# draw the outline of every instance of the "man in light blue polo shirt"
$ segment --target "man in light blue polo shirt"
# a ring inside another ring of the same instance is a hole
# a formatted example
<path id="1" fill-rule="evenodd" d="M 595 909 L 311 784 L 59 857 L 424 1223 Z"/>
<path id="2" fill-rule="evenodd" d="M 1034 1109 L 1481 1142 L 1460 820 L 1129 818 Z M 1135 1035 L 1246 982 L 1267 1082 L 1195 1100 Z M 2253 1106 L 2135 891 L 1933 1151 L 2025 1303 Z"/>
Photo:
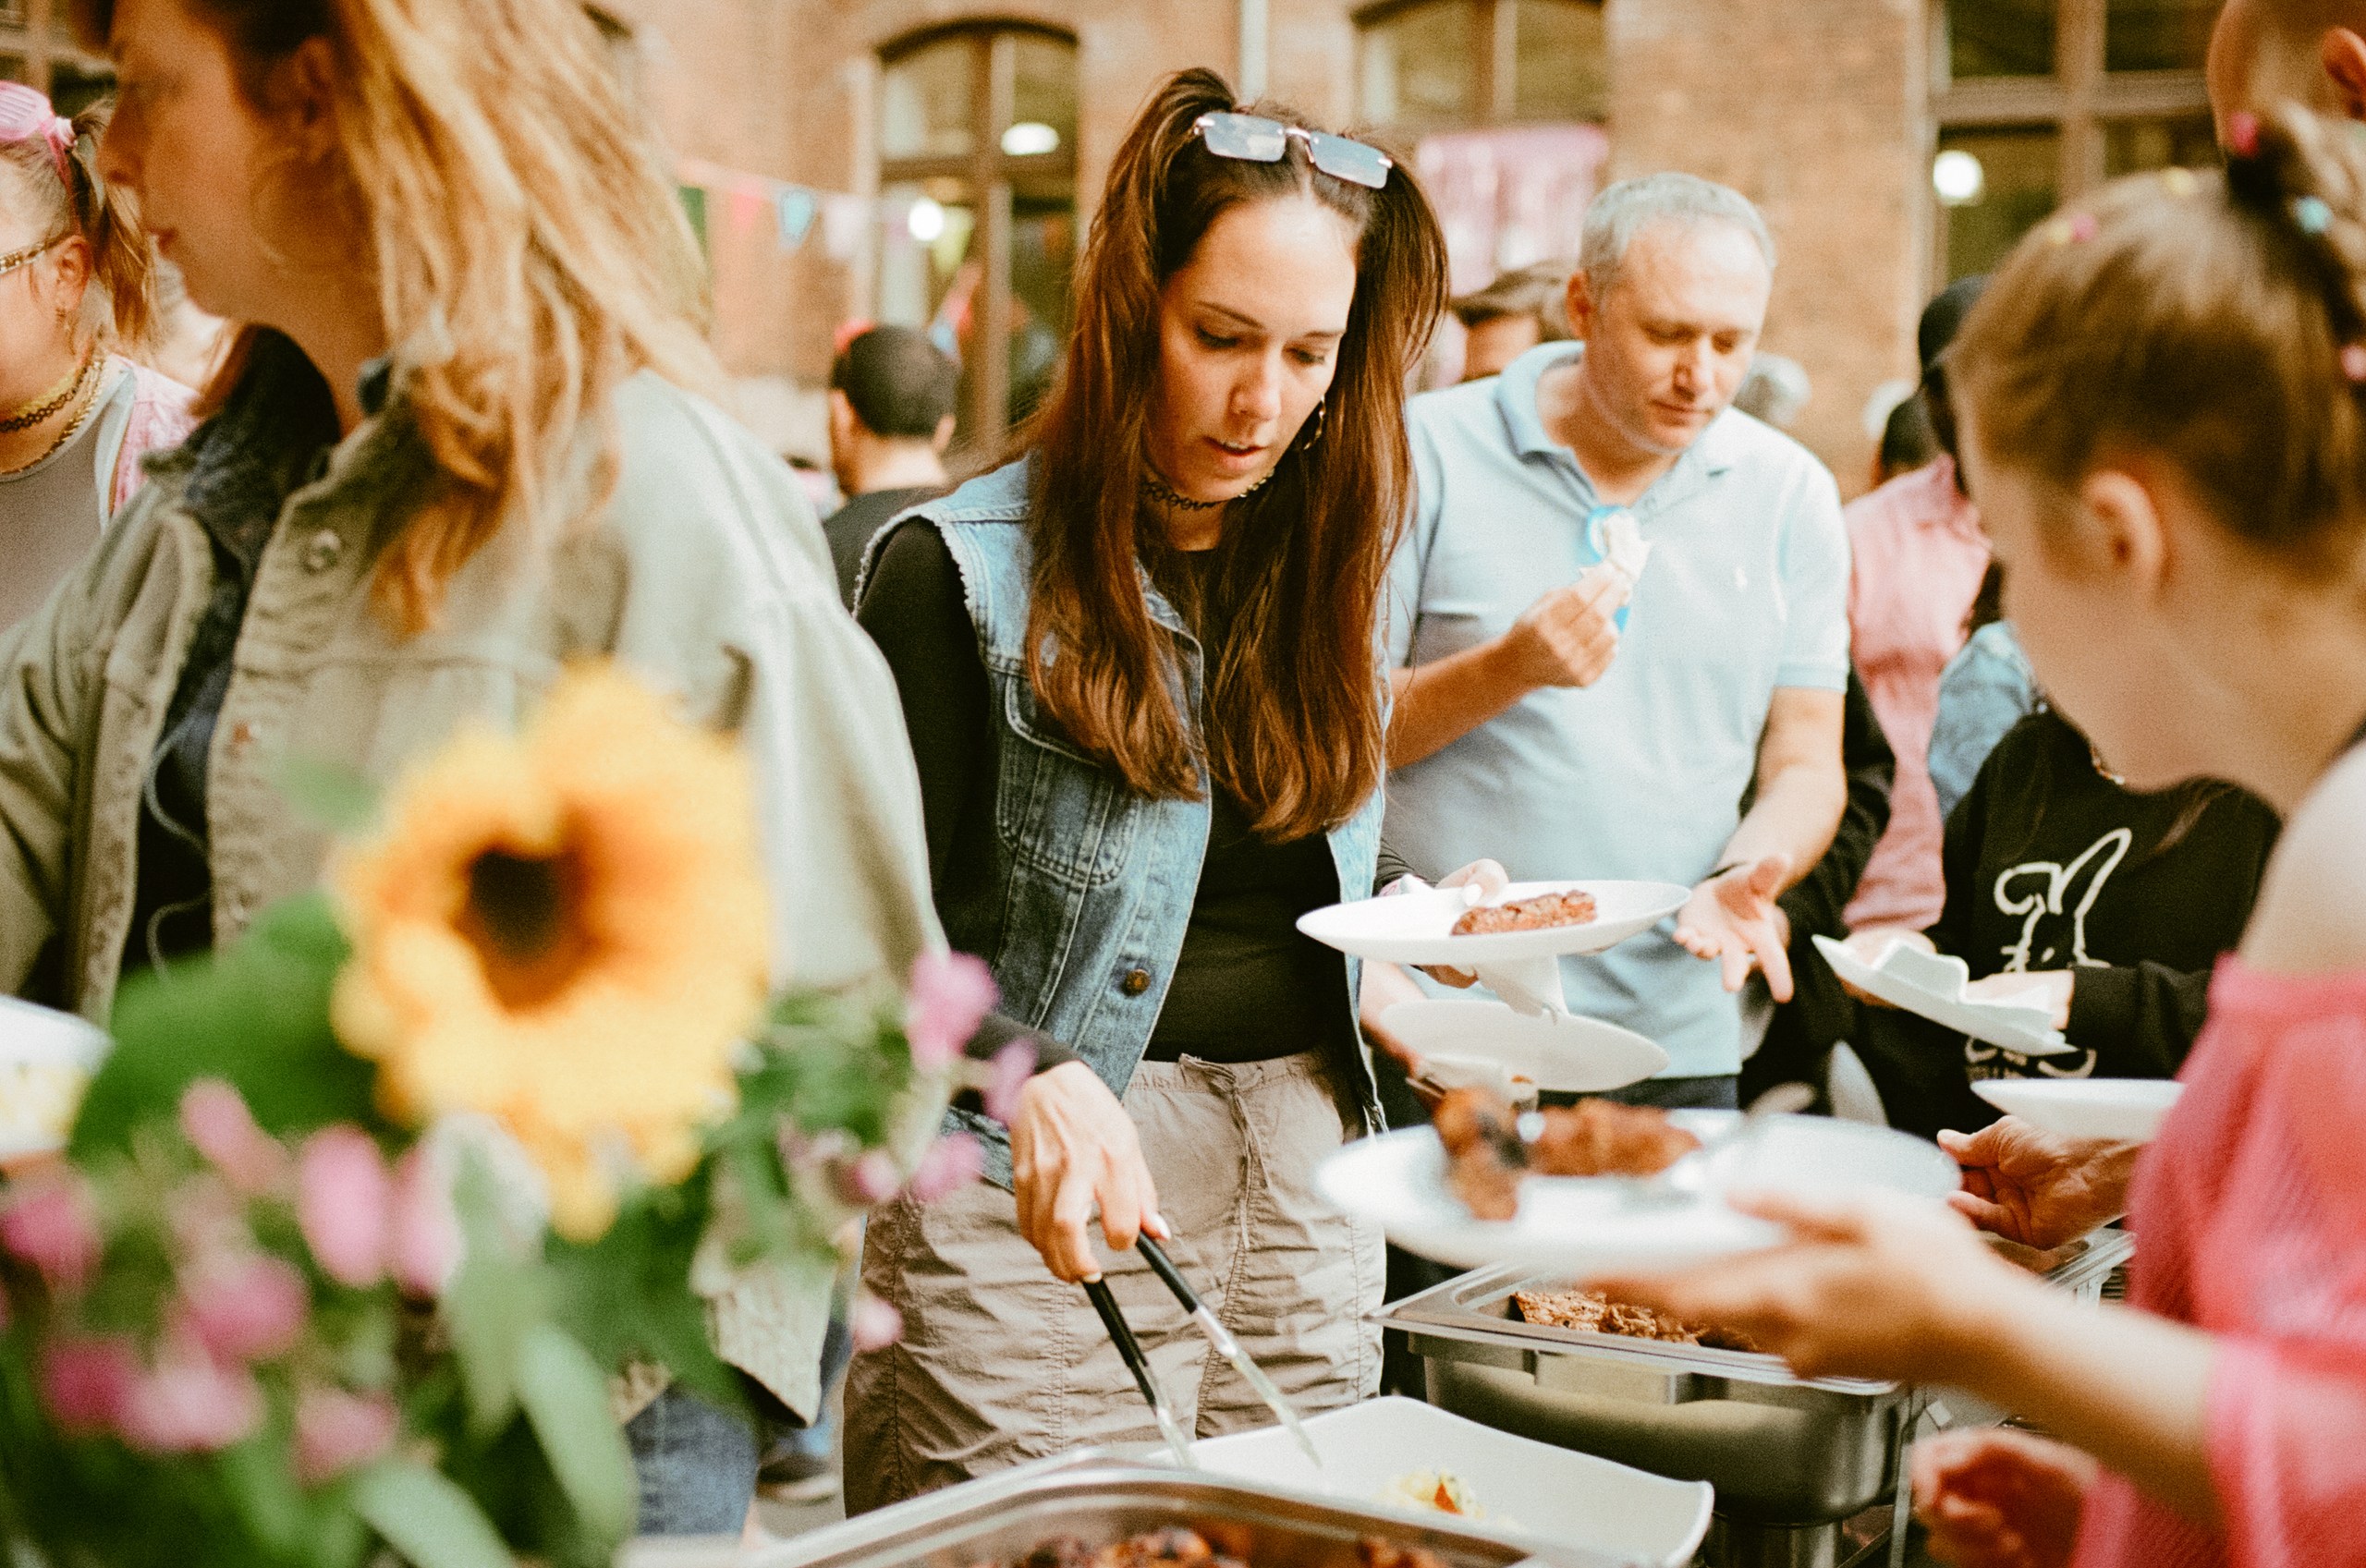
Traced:
<path id="1" fill-rule="evenodd" d="M 1812 867 L 1830 842 L 1847 798 L 1840 744 L 1848 662 L 1847 539 L 1832 476 L 1803 446 L 1728 406 L 1751 361 L 1771 288 L 1774 248 L 1757 211 L 1735 191 L 1683 175 L 1660 175 L 1611 187 L 1591 207 L 1567 310 L 1583 345 L 1543 345 L 1494 378 L 1414 399 L 1409 415 L 1419 491 L 1417 508 L 1393 572 L 1391 651 L 1396 666 L 1386 837 L 1420 870 L 1497 857 L 1515 878 L 1650 879 L 1695 888 L 1677 920 L 1600 956 L 1563 961 L 1569 1010 L 1622 1024 L 1661 1043 L 1672 1065 L 1625 1097 L 1654 1104 L 1731 1105 L 1740 1058 L 1739 990 L 1755 966 L 1779 1000 L 1791 991 L 1775 895 Z M 1631 531 L 1650 548 L 1633 583 L 1604 557 Z M 1759 792 L 1746 819 L 1738 804 L 1755 777 Z"/>

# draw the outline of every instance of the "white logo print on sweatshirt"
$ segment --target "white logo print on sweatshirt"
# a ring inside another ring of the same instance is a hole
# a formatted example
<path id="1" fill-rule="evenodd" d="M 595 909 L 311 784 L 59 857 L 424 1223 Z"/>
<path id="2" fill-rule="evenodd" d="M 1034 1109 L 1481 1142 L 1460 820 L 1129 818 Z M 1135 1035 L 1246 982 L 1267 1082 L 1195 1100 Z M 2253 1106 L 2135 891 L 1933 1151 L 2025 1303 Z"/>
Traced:
<path id="1" fill-rule="evenodd" d="M 2032 861 L 2010 868 L 1996 878 L 1993 893 L 2000 912 L 2023 918 L 2018 940 L 2000 950 L 2005 959 L 2004 974 L 2104 965 L 2087 954 L 2085 919 L 2132 846 L 2132 829 L 2121 827 L 2105 833 L 2071 862 Z M 2084 1077 L 2093 1073 L 2095 1054 L 2088 1050 L 2073 1059 L 2075 1065 L 2059 1066 L 2050 1058 L 2027 1059 L 2010 1051 L 2001 1052 L 2016 1064 L 2052 1077 Z M 1996 1049 L 1967 1041 L 1967 1061 L 1978 1064 L 2001 1054 Z M 2057 923 L 2067 918 L 2067 931 Z"/>

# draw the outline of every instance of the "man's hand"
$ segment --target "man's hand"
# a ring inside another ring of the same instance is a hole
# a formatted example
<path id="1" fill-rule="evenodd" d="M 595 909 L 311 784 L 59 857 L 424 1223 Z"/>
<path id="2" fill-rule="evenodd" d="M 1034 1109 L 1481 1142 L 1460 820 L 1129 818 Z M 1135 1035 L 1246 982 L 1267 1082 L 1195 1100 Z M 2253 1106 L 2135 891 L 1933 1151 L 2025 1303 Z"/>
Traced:
<path id="1" fill-rule="evenodd" d="M 1607 671 L 1616 654 L 1619 633 L 1614 617 L 1625 596 L 1627 585 L 1623 576 L 1605 564 L 1587 571 L 1574 582 L 1539 598 L 1501 638 L 1501 650 L 1525 688 L 1589 687 Z"/>
<path id="2" fill-rule="evenodd" d="M 1979 1227 L 2043 1251 L 2056 1249 L 2125 1212 L 2128 1187 L 2140 1145 L 2102 1141 L 2075 1141 L 2046 1133 L 2008 1116 L 1972 1135 L 1941 1131 L 1937 1141 L 1963 1168 L 1963 1187 L 1949 1203 Z"/>
<path id="3" fill-rule="evenodd" d="M 1915 1513 L 1930 1532 L 1929 1550 L 1936 1560 L 1963 1568 L 2062 1568 L 2070 1559 L 2087 1493 L 2100 1469 L 2095 1460 L 2071 1447 L 2019 1431 L 1994 1427 L 1947 1432 L 1915 1446 L 1910 1459 Z"/>
<path id="4" fill-rule="evenodd" d="M 1696 956 L 1721 962 L 1725 990 L 1738 993 L 1754 966 L 1764 973 L 1769 992 L 1777 1003 L 1790 1001 L 1794 990 L 1784 938 L 1787 928 L 1774 901 L 1783 889 L 1790 867 L 1787 857 L 1773 854 L 1701 883 L 1677 917 L 1674 939 Z"/>
<path id="5" fill-rule="evenodd" d="M 1086 1228 L 1097 1203 L 1104 1237 L 1114 1251 L 1130 1247 L 1141 1231 L 1164 1240 L 1167 1234 L 1135 1126 L 1117 1098 L 1087 1064 L 1071 1061 L 1035 1076 L 1021 1091 L 1018 1112 L 1010 1127 L 1018 1228 L 1055 1276 L 1071 1282 L 1099 1279 L 1102 1270 Z"/>

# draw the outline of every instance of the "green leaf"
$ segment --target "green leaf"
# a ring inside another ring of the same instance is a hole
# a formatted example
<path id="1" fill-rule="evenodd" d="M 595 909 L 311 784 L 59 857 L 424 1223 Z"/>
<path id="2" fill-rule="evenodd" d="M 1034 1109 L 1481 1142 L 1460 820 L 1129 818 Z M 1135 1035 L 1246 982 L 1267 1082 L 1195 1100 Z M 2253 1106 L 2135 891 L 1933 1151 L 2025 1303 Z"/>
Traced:
<path id="1" fill-rule="evenodd" d="M 378 789 L 359 771 L 312 756 L 293 752 L 283 759 L 274 783 L 300 815 L 318 827 L 341 834 L 355 833 L 372 825 L 378 808 Z"/>
<path id="2" fill-rule="evenodd" d="M 619 1543 L 632 1531 L 639 1501 L 630 1451 L 611 1410 L 607 1382 L 588 1352 L 564 1331 L 547 1322 L 536 1325 L 527 1335 L 517 1369 L 518 1395 L 552 1468 L 588 1528 L 602 1538 Z"/>
<path id="3" fill-rule="evenodd" d="M 414 1462 L 385 1462 L 361 1474 L 352 1485 L 354 1510 L 396 1550 L 418 1568 L 516 1568 L 507 1550 L 471 1496 L 443 1475 Z"/>
<path id="4" fill-rule="evenodd" d="M 171 1114 L 188 1084 L 202 1077 L 223 1077 L 239 1090 L 263 1128 L 280 1136 L 301 1134 L 340 1120 L 380 1125 L 370 1100 L 375 1068 L 342 1049 L 329 1023 L 329 993 L 348 949 L 324 897 L 314 893 L 274 906 L 238 943 L 217 954 L 130 979 L 116 999 L 112 1028 L 116 1043 L 84 1099 L 69 1148 L 79 1161 L 104 1149 L 128 1148 L 132 1126 L 152 1116 Z"/>
<path id="5" fill-rule="evenodd" d="M 590 1245 L 554 1241 L 547 1255 L 556 1292 L 554 1319 L 588 1349 L 604 1374 L 616 1375 L 636 1360 L 664 1367 L 680 1384 L 726 1409 L 740 1409 L 745 1400 L 736 1377 L 711 1349 L 706 1304 L 689 1286 L 692 1261 L 709 1217 L 706 1171 L 677 1188 L 643 1188 L 628 1196 L 610 1230 Z"/>
<path id="6" fill-rule="evenodd" d="M 482 1439 L 496 1431 L 517 1409 L 518 1369 L 531 1331 L 546 1318 L 549 1295 L 537 1258 L 523 1255 L 503 1228 L 494 1176 L 473 1153 L 463 1161 L 454 1193 L 466 1245 L 462 1264 L 439 1306 L 460 1367 L 471 1432 Z"/>

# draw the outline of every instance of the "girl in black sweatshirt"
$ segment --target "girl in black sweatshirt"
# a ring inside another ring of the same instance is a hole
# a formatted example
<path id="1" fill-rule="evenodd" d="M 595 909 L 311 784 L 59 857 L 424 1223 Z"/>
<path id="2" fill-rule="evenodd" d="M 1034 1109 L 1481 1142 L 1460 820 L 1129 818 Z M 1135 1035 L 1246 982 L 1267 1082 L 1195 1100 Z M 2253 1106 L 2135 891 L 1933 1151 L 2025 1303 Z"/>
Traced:
<path id="1" fill-rule="evenodd" d="M 2049 707 L 2041 706 L 2003 737 L 1948 820 L 1945 842 L 1945 906 L 1927 935 L 1938 951 L 1964 958 L 1975 983 L 1999 976 L 1991 995 L 2042 986 L 2055 1002 L 2071 1053 L 2025 1058 L 1901 1012 L 1864 1009 L 1858 1044 L 1895 1124 L 1922 1133 L 1982 1126 L 1997 1114 L 1969 1091 L 1971 1079 L 1989 1077 L 2173 1077 L 2203 1022 L 2212 966 L 2240 937 L 2280 823 L 2269 806 L 2232 784 L 2201 780 L 2153 795 L 2123 788 L 2079 732 Z"/>

